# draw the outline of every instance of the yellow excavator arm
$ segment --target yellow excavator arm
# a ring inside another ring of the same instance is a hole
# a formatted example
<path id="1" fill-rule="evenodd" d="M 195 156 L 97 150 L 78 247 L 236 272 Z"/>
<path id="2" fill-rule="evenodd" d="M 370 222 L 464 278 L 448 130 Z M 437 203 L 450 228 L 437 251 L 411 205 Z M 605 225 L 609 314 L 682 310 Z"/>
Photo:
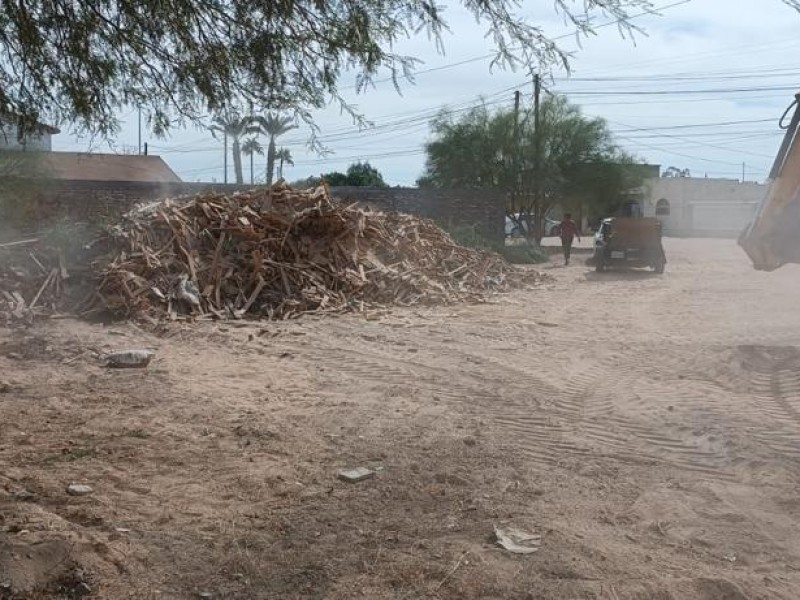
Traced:
<path id="1" fill-rule="evenodd" d="M 800 94 L 796 94 L 794 102 L 785 113 L 784 118 L 794 107 L 794 112 L 769 176 L 769 184 L 766 194 L 762 200 L 751 224 L 744 230 L 739 239 L 739 243 L 751 259 L 756 269 L 770 271 L 788 263 L 800 263 L 800 136 L 798 132 L 800 124 Z"/>

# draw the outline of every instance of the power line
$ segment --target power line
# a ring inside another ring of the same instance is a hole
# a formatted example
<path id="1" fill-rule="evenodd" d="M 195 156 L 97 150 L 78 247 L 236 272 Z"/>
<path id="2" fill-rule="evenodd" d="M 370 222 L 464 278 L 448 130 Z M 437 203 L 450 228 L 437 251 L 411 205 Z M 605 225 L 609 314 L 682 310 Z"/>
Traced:
<path id="1" fill-rule="evenodd" d="M 486 60 L 497 56 L 497 52 L 490 53 L 455 62 L 416 71 L 411 74 L 412 78 L 417 76 L 446 70 Z M 629 21 L 646 16 L 652 16 L 658 13 L 689 3 L 692 0 L 680 0 L 675 2 L 648 10 L 632 15 L 625 20 Z M 620 18 L 604 22 L 593 27 L 593 30 L 601 29 L 615 25 L 620 25 L 624 19 Z M 556 41 L 571 38 L 580 33 L 580 30 L 576 29 L 571 32 L 553 37 L 550 41 Z M 381 79 L 375 79 L 372 84 L 391 82 L 395 80 L 392 76 Z M 357 89 L 358 85 L 353 85 L 344 87 L 341 89 Z M 523 49 L 519 47 L 511 47 L 511 51 Z"/>
<path id="2" fill-rule="evenodd" d="M 707 93 L 720 94 L 755 92 L 778 91 L 798 91 L 798 86 L 765 86 L 761 87 L 737 88 L 696 89 L 692 90 L 614 90 L 608 91 L 586 90 L 570 90 L 567 95 L 574 96 L 618 96 L 622 95 L 643 96 L 658 96 L 665 95 L 670 96 L 674 95 Z"/>

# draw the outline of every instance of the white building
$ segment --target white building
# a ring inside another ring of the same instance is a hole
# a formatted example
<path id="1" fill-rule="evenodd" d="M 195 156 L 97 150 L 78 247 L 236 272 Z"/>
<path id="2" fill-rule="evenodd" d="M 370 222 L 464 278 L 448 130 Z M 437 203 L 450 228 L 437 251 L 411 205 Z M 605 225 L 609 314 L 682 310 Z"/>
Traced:
<path id="1" fill-rule="evenodd" d="M 43 124 L 38 124 L 33 131 L 20 140 L 18 134 L 17 124 L 4 120 L 0 120 L 0 151 L 43 151 L 48 152 L 52 151 L 52 135 L 60 133 L 59 129 Z"/>
<path id="2" fill-rule="evenodd" d="M 720 237 L 737 237 L 751 220 L 757 207 L 767 190 L 767 185 L 753 182 L 741 182 L 737 180 L 687 177 L 660 177 L 647 179 L 644 186 L 642 204 L 643 216 L 656 217 L 662 221 L 665 235 L 677 236 Z"/>

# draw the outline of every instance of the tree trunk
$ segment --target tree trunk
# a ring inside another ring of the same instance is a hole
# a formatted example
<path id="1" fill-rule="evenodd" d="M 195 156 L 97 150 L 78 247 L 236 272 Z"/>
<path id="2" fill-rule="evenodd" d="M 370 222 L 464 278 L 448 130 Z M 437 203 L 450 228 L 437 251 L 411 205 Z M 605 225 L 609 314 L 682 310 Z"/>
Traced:
<path id="1" fill-rule="evenodd" d="M 534 237 L 537 245 L 540 245 L 544 235 L 544 217 L 542 203 L 537 199 L 534 204 Z"/>
<path id="2" fill-rule="evenodd" d="M 272 186 L 275 167 L 275 158 L 276 152 L 275 137 L 270 135 L 270 141 L 268 146 L 267 157 L 267 171 L 266 175 L 267 181 L 267 185 Z"/>
<path id="3" fill-rule="evenodd" d="M 250 184 L 253 185 L 254 183 L 254 152 L 250 152 Z"/>
<path id="4" fill-rule="evenodd" d="M 278 169 L 278 177 L 279 179 L 283 179 L 283 170 L 284 160 L 283 156 L 281 156 Z"/>
<path id="5" fill-rule="evenodd" d="M 233 141 L 232 146 L 234 165 L 236 181 L 237 184 L 243 184 L 244 180 L 243 178 L 242 157 L 240 143 L 238 137 L 233 137 Z"/>

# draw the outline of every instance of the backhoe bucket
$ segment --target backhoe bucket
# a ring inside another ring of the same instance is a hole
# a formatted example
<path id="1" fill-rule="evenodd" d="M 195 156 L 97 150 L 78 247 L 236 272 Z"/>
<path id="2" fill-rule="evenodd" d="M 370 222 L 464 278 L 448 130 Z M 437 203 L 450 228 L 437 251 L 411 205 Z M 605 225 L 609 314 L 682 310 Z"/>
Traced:
<path id="1" fill-rule="evenodd" d="M 800 263 L 800 141 L 798 133 L 800 122 L 800 93 L 795 99 L 795 110 L 770 174 L 767 192 L 760 204 L 753 221 L 743 232 L 739 239 L 739 244 L 747 253 L 756 269 L 770 271 L 788 263 Z"/>

